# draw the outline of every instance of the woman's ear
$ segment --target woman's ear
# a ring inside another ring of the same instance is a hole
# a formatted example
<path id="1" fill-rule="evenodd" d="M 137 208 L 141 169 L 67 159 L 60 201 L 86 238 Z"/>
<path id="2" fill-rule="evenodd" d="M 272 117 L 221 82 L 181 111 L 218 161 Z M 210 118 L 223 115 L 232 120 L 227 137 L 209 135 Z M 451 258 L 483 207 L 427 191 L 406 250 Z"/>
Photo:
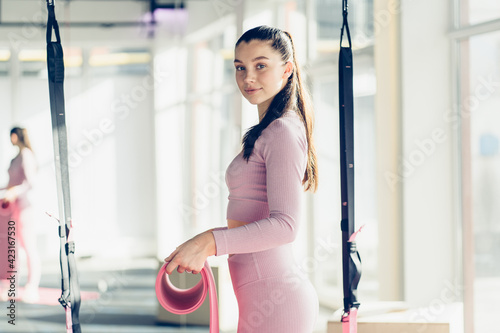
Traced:
<path id="1" fill-rule="evenodd" d="M 283 75 L 283 79 L 288 79 L 292 73 L 293 71 L 293 67 L 294 67 L 292 62 L 291 61 L 287 61 L 285 65 L 285 70 Z"/>

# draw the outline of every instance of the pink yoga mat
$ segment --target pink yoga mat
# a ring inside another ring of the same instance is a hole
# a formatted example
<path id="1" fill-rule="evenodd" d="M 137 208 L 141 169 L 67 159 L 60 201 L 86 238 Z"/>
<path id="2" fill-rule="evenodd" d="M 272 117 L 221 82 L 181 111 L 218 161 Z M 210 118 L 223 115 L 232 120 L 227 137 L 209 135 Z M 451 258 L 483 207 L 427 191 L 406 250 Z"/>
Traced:
<path id="1" fill-rule="evenodd" d="M 204 267 L 201 272 L 201 280 L 193 287 L 189 289 L 182 289 L 178 288 L 172 284 L 166 272 L 167 262 L 162 266 L 157 276 L 155 287 L 158 300 L 165 310 L 177 315 L 187 314 L 193 312 L 201 306 L 206 297 L 207 291 L 209 292 L 210 312 L 210 333 L 219 333 L 219 323 L 217 297 L 214 278 L 213 274 L 208 262 L 205 262 Z"/>

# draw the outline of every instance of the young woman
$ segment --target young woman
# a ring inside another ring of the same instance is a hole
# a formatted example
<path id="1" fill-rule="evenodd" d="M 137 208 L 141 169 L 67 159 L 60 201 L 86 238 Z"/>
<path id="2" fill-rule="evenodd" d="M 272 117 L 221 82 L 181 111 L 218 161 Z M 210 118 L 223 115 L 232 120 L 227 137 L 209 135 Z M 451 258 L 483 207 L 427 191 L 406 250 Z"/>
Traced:
<path id="1" fill-rule="evenodd" d="M 35 302 L 39 299 L 38 289 L 41 276 L 41 266 L 40 261 L 36 247 L 36 236 L 34 232 L 34 220 L 32 207 L 29 198 L 29 193 L 32 187 L 37 169 L 37 165 L 35 157 L 32 151 L 27 132 L 25 128 L 13 127 L 10 133 L 10 138 L 13 145 L 18 147 L 18 153 L 12 161 L 8 170 L 9 177 L 8 186 L 2 189 L 5 190 L 3 202 L 8 203 L 12 208 L 13 214 L 10 218 L 16 222 L 16 233 L 18 245 L 25 250 L 27 260 L 28 272 L 28 280 L 24 292 L 23 301 L 28 302 Z M 5 299 L 6 297 L 5 288 L 3 288 L 0 298 Z"/>
<path id="2" fill-rule="evenodd" d="M 318 299 L 312 284 L 295 270 L 291 244 L 295 238 L 301 221 L 301 197 L 303 190 L 317 190 L 317 166 L 312 134 L 313 126 L 313 115 L 306 90 L 302 81 L 292 39 L 289 33 L 276 28 L 261 26 L 245 32 L 236 43 L 234 62 L 238 87 L 245 98 L 258 109 L 259 123 L 248 130 L 243 139 L 243 149 L 234 159 L 226 170 L 226 182 L 230 192 L 227 210 L 227 227 L 212 229 L 196 236 L 181 245 L 164 260 L 171 262 L 167 265 L 167 274 L 175 269 L 179 272 L 200 272 L 208 256 L 229 254 L 228 263 L 232 281 L 239 307 L 238 333 L 248 332 L 271 333 L 283 332 L 292 333 L 312 333 L 318 310 Z"/>

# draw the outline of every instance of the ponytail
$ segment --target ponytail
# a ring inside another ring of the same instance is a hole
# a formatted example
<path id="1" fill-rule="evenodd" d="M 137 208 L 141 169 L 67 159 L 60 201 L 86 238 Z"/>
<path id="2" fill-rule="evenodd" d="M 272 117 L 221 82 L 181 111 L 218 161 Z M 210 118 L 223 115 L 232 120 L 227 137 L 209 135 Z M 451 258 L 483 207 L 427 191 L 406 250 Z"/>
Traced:
<path id="1" fill-rule="evenodd" d="M 294 45 L 292 37 L 288 32 L 284 31 L 284 32 L 289 38 L 291 42 L 293 54 L 294 71 L 292 75 L 296 77 L 294 81 L 296 86 L 294 92 L 296 97 L 295 106 L 304 124 L 306 131 L 306 137 L 308 145 L 308 150 L 307 165 L 302 184 L 305 185 L 305 191 L 311 190 L 313 193 L 316 192 L 318 184 L 318 175 L 317 158 L 313 135 L 314 121 L 314 116 L 310 94 L 303 81 L 299 65 L 297 59 Z"/>

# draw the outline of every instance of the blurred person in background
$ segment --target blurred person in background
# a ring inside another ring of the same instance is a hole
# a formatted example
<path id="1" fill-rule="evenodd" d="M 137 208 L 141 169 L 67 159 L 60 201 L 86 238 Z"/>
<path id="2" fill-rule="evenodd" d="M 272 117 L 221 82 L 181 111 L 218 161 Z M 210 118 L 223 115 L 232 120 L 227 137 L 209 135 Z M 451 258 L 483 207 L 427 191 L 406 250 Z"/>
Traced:
<path id="1" fill-rule="evenodd" d="M 9 178 L 7 186 L 0 189 L 5 191 L 3 197 L 3 207 L 9 207 L 11 214 L 10 220 L 15 221 L 16 251 L 15 263 L 19 268 L 19 249 L 21 248 L 25 251 L 28 269 L 27 276 L 27 282 L 24 289 L 22 300 L 26 302 L 36 302 L 39 298 L 39 294 L 38 290 L 41 276 L 41 264 L 36 245 L 35 220 L 32 204 L 30 201 L 30 193 L 33 186 L 37 170 L 37 164 L 35 156 L 32 150 L 29 138 L 25 128 L 15 127 L 10 131 L 10 139 L 12 144 L 18 148 L 18 153 L 12 160 L 8 170 Z M 1 286 L 0 298 L 4 301 L 8 299 L 8 288 L 5 280 L 3 280 Z"/>

